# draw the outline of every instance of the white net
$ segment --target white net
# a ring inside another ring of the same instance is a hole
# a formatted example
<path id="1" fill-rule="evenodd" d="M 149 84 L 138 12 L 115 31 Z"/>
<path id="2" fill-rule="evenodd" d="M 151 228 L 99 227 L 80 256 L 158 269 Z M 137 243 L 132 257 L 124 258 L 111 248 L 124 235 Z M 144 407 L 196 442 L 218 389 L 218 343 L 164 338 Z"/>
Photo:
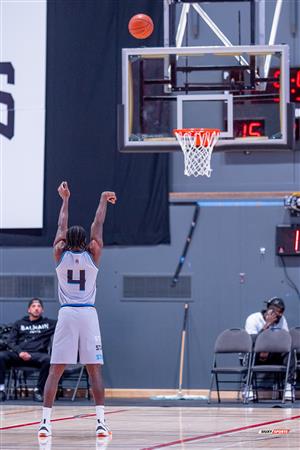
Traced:
<path id="1" fill-rule="evenodd" d="M 205 176 L 210 177 L 212 171 L 211 166 L 211 157 L 212 151 L 220 135 L 220 130 L 214 129 L 186 129 L 182 130 L 174 130 L 174 133 L 180 144 L 184 155 L 184 163 L 185 167 L 184 174 L 188 176 Z"/>

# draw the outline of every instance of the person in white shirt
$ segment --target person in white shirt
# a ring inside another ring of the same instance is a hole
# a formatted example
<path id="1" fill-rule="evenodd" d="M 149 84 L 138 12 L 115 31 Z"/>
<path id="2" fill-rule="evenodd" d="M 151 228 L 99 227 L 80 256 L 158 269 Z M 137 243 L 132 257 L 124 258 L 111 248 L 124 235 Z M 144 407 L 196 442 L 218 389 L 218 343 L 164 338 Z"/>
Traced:
<path id="1" fill-rule="evenodd" d="M 253 313 L 246 318 L 245 329 L 253 338 L 255 340 L 258 334 L 268 329 L 275 330 L 283 329 L 284 330 L 289 331 L 287 321 L 284 315 L 285 307 L 284 301 L 278 297 L 274 297 L 266 301 L 267 308 L 259 312 Z M 263 352 L 261 352 L 256 361 L 257 364 L 286 364 L 287 362 L 288 354 L 278 354 Z M 294 382 L 294 373 L 295 369 L 294 358 L 291 359 L 285 398 L 287 400 L 292 400 L 292 386 Z M 253 394 L 251 390 L 249 400 L 253 399 Z"/>
<path id="2" fill-rule="evenodd" d="M 267 309 L 260 312 L 253 313 L 247 317 L 246 321 L 245 328 L 247 332 L 251 335 L 256 335 L 261 332 L 267 329 L 283 329 L 289 331 L 288 325 L 286 319 L 283 314 L 285 309 L 285 305 L 282 299 L 277 297 L 274 297 L 267 301 Z"/>

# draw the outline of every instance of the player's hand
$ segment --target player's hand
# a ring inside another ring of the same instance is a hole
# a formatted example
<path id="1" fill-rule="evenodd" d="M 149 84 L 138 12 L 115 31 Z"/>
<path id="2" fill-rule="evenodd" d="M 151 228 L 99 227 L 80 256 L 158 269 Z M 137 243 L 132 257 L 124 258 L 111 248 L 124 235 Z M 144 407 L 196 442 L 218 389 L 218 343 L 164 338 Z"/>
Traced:
<path id="1" fill-rule="evenodd" d="M 117 199 L 116 194 L 114 192 L 106 191 L 102 193 L 102 197 L 104 197 L 107 201 L 108 202 L 114 204 L 116 203 Z"/>
<path id="2" fill-rule="evenodd" d="M 59 185 L 58 190 L 58 192 L 60 196 L 62 199 L 66 199 L 70 197 L 70 191 L 68 187 L 68 185 L 66 181 L 64 181 Z"/>
<path id="3" fill-rule="evenodd" d="M 27 361 L 31 359 L 31 355 L 29 353 L 25 352 L 21 352 L 20 351 L 19 356 L 22 360 Z"/>

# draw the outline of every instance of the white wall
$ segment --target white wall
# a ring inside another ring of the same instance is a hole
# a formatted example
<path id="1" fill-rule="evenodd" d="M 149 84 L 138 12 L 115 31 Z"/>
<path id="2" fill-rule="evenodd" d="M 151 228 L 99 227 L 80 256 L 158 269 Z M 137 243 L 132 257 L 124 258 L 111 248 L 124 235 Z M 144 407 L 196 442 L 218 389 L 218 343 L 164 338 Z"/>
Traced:
<path id="1" fill-rule="evenodd" d="M 0 152 L 0 228 L 43 228 L 44 173 L 45 110 L 46 43 L 46 0 L 32 1 L 14 1 L 0 0 Z"/>

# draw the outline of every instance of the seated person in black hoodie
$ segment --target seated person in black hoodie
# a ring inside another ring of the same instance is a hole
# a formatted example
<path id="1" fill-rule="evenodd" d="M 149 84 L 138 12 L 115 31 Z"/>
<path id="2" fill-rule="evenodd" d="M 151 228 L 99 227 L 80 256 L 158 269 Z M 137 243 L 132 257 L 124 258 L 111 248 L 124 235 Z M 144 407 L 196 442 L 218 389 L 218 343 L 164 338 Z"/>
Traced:
<path id="1" fill-rule="evenodd" d="M 28 305 L 28 315 L 15 322 L 11 331 L 8 342 L 8 351 L 0 351 L 0 400 L 4 401 L 6 397 L 5 394 L 5 372 L 8 368 L 16 366 L 33 366 L 40 369 L 39 378 L 33 396 L 36 401 L 42 401 L 43 390 L 47 378 L 50 365 L 49 344 L 55 329 L 56 321 L 42 316 L 43 310 L 43 301 L 37 298 L 33 298 Z"/>

